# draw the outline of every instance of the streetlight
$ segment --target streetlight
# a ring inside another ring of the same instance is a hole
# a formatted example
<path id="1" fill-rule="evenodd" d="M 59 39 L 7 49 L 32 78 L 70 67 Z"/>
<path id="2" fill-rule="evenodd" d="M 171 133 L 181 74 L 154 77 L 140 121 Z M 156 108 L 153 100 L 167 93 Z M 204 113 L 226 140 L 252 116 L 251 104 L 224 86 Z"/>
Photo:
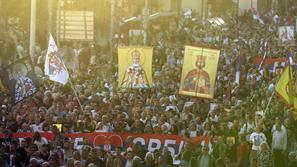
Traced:
<path id="1" fill-rule="evenodd" d="M 33 63 L 34 61 L 34 57 L 35 47 L 36 31 L 36 0 L 31 0 L 31 8 L 30 25 L 30 49 L 29 47 L 30 56 Z"/>
<path id="2" fill-rule="evenodd" d="M 144 45 L 145 45 L 147 44 L 148 32 L 147 33 L 148 25 L 149 12 L 148 5 L 148 0 L 145 0 L 145 5 L 143 13 L 143 20 L 144 36 Z"/>

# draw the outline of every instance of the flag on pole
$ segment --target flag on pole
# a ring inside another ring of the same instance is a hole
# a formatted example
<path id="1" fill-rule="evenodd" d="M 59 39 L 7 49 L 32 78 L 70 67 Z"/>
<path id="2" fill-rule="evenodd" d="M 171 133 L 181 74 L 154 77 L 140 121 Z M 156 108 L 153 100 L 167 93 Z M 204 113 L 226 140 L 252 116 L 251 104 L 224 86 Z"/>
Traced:
<path id="1" fill-rule="evenodd" d="M 276 86 L 275 90 L 278 97 L 283 100 L 286 104 L 291 106 L 297 109 L 297 104 L 296 87 L 295 80 L 291 78 L 292 74 L 291 71 L 290 66 L 287 66 L 281 76 Z"/>
<path id="2" fill-rule="evenodd" d="M 240 57 L 238 57 L 236 65 L 236 75 L 235 82 L 239 85 L 240 84 L 240 80 L 241 66 L 241 62 Z"/>
<path id="3" fill-rule="evenodd" d="M 226 97 L 228 101 L 231 101 L 231 83 L 229 78 L 228 81 L 226 89 Z"/>
<path id="4" fill-rule="evenodd" d="M 69 75 L 63 60 L 62 59 L 58 54 L 58 48 L 51 34 L 50 33 L 49 43 L 45 61 L 45 70 L 44 68 L 45 75 L 49 76 L 49 79 L 53 81 L 58 82 L 64 85 L 67 83 L 69 76 Z"/>
<path id="5" fill-rule="evenodd" d="M 289 48 L 288 53 L 288 57 L 289 65 L 293 65 L 293 52 L 291 48 Z"/>
<path id="6" fill-rule="evenodd" d="M 264 55 L 262 60 L 258 68 L 258 70 L 261 70 L 263 64 L 266 60 L 267 54 L 267 49 L 268 43 L 266 40 L 264 43 L 263 41 L 262 51 L 264 51 Z"/>
<path id="7" fill-rule="evenodd" d="M 32 66 L 30 57 L 29 56 L 25 56 L 25 57 L 16 60 L 10 64 L 0 70 L 1 77 L 0 80 L 1 80 L 0 85 L 0 90 L 8 93 L 8 91 L 11 95 L 15 104 L 19 102 L 20 102 L 26 98 L 31 96 L 38 91 L 38 81 L 35 73 Z"/>
<path id="8" fill-rule="evenodd" d="M 185 49 L 182 73 L 180 83 L 179 94 L 189 96 L 193 96 L 201 98 L 213 99 L 214 97 L 215 86 L 217 70 L 218 65 L 219 61 L 220 50 L 213 49 L 209 48 L 196 47 L 192 46 L 186 46 Z"/>

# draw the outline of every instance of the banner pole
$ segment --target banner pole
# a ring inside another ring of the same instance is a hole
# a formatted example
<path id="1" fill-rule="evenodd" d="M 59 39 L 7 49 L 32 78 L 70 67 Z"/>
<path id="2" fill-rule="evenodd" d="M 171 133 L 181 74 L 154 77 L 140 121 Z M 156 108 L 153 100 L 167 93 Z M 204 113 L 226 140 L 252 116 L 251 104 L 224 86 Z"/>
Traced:
<path id="1" fill-rule="evenodd" d="M 266 58 L 267 54 L 267 44 L 268 43 L 264 42 L 264 48 L 265 50 L 263 58 L 258 68 L 258 70 L 261 70 L 263 64 Z M 265 45 L 265 43 L 266 43 L 266 44 Z"/>
<path id="2" fill-rule="evenodd" d="M 70 78 L 69 77 L 69 81 L 72 89 L 79 104 L 80 108 L 82 112 L 84 111 L 79 98 L 76 90 L 75 89 L 73 84 Z"/>
<path id="3" fill-rule="evenodd" d="M 275 92 L 274 90 L 269 100 L 265 110 L 264 113 L 265 115 L 267 111 L 269 106 L 270 106 L 270 104 L 275 93 Z"/>

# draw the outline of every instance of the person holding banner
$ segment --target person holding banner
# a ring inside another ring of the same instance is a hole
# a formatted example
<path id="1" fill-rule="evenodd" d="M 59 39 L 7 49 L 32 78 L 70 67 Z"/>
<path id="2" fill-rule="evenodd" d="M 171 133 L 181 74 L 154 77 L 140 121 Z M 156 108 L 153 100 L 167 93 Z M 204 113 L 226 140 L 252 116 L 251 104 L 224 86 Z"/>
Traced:
<path id="1" fill-rule="evenodd" d="M 201 55 L 197 55 L 196 66 L 197 68 L 192 70 L 188 72 L 184 81 L 184 85 L 183 90 L 186 91 L 200 93 L 205 94 L 209 94 L 210 92 L 210 78 L 208 72 L 202 69 L 205 67 L 205 63 L 206 57 Z"/>

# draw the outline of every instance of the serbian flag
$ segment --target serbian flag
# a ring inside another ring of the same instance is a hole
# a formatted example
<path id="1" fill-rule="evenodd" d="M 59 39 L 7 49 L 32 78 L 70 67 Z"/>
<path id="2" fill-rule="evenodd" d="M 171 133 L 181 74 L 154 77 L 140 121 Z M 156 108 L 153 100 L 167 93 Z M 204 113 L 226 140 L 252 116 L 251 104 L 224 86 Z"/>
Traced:
<path id="1" fill-rule="evenodd" d="M 290 65 L 293 65 L 294 64 L 293 59 L 293 52 L 291 48 L 289 48 L 288 53 L 288 61 Z"/>
<path id="2" fill-rule="evenodd" d="M 228 101 L 231 101 L 231 85 L 230 78 L 227 83 L 226 92 L 226 97 Z"/>
<path id="3" fill-rule="evenodd" d="M 236 69 L 236 77 L 235 81 L 239 86 L 240 82 L 241 68 L 241 58 L 239 57 L 237 58 Z"/>
<path id="4" fill-rule="evenodd" d="M 47 53 L 46 55 L 44 68 L 45 75 L 49 76 L 49 79 L 53 81 L 58 82 L 64 85 L 67 83 L 69 76 L 67 69 L 62 59 L 58 54 L 58 48 L 51 34 L 50 33 L 49 43 Z"/>

